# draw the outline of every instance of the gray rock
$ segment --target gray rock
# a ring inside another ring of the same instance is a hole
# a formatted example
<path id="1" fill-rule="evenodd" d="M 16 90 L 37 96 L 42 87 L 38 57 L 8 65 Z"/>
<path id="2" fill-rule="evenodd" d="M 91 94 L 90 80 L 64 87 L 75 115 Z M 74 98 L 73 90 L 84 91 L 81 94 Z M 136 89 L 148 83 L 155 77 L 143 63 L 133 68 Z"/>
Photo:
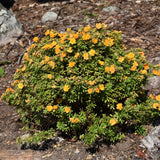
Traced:
<path id="1" fill-rule="evenodd" d="M 109 7 L 104 7 L 102 10 L 102 11 L 107 12 L 115 12 L 117 9 L 117 7 L 113 6 L 107 6 Z"/>
<path id="2" fill-rule="evenodd" d="M 154 77 L 150 77 L 145 87 L 147 90 L 160 89 L 160 77 L 158 76 L 152 76 Z"/>
<path id="3" fill-rule="evenodd" d="M 14 41 L 23 33 L 22 26 L 18 20 L 17 20 L 15 16 L 11 10 L 7 10 L 0 2 L 0 45 L 6 44 L 10 42 Z"/>
<path id="4" fill-rule="evenodd" d="M 43 15 L 42 19 L 42 23 L 46 23 L 47 21 L 51 21 L 52 22 L 56 20 L 58 16 L 55 12 L 47 12 Z"/>

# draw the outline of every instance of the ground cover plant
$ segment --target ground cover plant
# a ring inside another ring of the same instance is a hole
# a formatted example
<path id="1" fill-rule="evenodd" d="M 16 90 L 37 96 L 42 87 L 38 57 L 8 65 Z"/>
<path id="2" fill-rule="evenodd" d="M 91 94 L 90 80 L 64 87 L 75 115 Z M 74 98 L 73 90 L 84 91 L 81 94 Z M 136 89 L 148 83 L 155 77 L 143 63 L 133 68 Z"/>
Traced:
<path id="1" fill-rule="evenodd" d="M 86 144 L 90 145 L 97 140 L 101 138 L 107 141 L 114 142 L 123 138 L 123 133 L 121 129 L 124 126 L 129 126 L 134 124 L 138 132 L 141 133 L 141 125 L 146 123 L 160 116 L 160 95 L 147 95 L 144 87 L 149 77 L 155 75 L 160 77 L 159 65 L 154 66 L 146 62 L 143 49 L 133 49 L 127 50 L 121 40 L 121 32 L 107 30 L 106 24 L 97 23 L 95 27 L 87 26 L 80 28 L 77 33 L 69 28 L 65 33 L 59 33 L 54 30 L 47 30 L 44 37 L 40 40 L 37 36 L 33 39 L 34 43 L 29 47 L 23 58 L 23 63 L 16 72 L 14 76 L 14 81 L 1 98 L 9 104 L 16 106 L 21 118 L 25 125 L 24 129 L 31 134 L 27 138 L 22 140 L 30 144 L 39 142 L 52 137 L 56 131 L 60 131 L 70 137 L 76 137 L 85 141 Z"/>

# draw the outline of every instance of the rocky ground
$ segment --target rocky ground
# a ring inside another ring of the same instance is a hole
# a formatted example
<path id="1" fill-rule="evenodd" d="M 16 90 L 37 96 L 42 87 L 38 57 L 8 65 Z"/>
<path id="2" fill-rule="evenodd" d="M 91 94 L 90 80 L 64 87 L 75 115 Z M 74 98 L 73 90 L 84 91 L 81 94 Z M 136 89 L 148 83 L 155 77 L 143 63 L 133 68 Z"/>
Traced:
<path id="1" fill-rule="evenodd" d="M 74 0 L 62 1 L 45 0 L 40 2 L 40 0 L 15 0 L 15 2 L 11 9 L 12 9 L 17 18 L 23 25 L 24 34 L 20 37 L 16 41 L 0 47 L 0 63 L 8 60 L 12 62 L 0 66 L 5 69 L 5 74 L 3 78 L 0 78 L 0 96 L 13 80 L 13 75 L 20 62 L 19 58 L 25 51 L 32 42 L 34 36 L 42 37 L 46 29 L 51 28 L 61 32 L 65 31 L 67 27 L 75 30 L 84 25 L 95 25 L 95 23 L 100 22 L 106 23 L 109 27 L 109 29 L 120 30 L 122 31 L 123 42 L 124 42 L 127 48 L 138 47 L 143 48 L 145 51 L 147 60 L 155 64 L 160 63 L 160 1 L 152 0 Z M 0 160 L 22 159 L 25 160 L 76 160 L 80 159 L 83 160 L 87 159 L 100 160 L 139 160 L 143 159 L 150 160 L 158 159 L 153 153 L 140 146 L 142 137 L 131 132 L 128 133 L 121 143 L 109 144 L 100 143 L 97 147 L 89 148 L 84 144 L 82 142 L 60 138 L 57 141 L 53 140 L 44 145 L 45 150 L 36 150 L 30 149 L 22 150 L 20 146 L 15 143 L 18 136 L 23 135 L 22 126 L 18 116 L 13 107 L 8 106 L 4 103 L 0 101 Z M 56 20 L 52 22 L 42 23 L 42 16 L 48 11 L 56 12 L 58 16 Z M 149 132 L 154 126 L 151 124 L 146 126 Z M 160 91 L 155 91 L 156 93 Z"/>

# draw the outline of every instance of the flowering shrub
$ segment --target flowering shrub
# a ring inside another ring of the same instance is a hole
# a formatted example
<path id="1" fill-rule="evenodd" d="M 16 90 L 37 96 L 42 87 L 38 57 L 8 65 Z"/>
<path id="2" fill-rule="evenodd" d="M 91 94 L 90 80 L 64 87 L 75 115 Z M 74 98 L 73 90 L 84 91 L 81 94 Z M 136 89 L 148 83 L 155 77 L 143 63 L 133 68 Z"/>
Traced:
<path id="1" fill-rule="evenodd" d="M 133 124 L 137 126 L 145 123 L 154 118 L 160 116 L 160 95 L 156 96 L 151 95 L 148 97 L 143 88 L 149 76 L 154 75 L 160 75 L 159 66 L 153 66 L 147 63 L 144 53 L 141 49 L 135 49 L 127 50 L 121 40 L 121 31 L 109 31 L 104 24 L 98 23 L 94 28 L 87 26 L 82 28 L 75 32 L 68 28 L 66 33 L 59 33 L 53 30 L 47 30 L 44 37 L 40 40 L 37 36 L 33 39 L 35 43 L 29 47 L 23 58 L 23 64 L 17 70 L 14 76 L 15 81 L 11 84 L 12 88 L 8 88 L 2 96 L 2 99 L 12 105 L 16 106 L 18 111 L 22 118 L 22 120 L 26 125 L 26 130 L 31 133 L 29 141 L 37 142 L 53 135 L 54 131 L 58 130 L 66 134 L 71 137 L 76 136 L 85 141 L 86 144 L 90 145 L 100 138 L 113 142 L 119 140 L 124 136 L 121 132 L 121 126 Z"/>

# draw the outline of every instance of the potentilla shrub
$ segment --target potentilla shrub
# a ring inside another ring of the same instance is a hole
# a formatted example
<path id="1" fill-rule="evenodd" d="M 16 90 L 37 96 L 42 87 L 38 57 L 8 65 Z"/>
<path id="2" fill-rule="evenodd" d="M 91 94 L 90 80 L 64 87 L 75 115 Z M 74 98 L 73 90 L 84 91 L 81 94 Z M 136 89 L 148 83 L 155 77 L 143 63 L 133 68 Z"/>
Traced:
<path id="1" fill-rule="evenodd" d="M 98 23 L 94 28 L 87 26 L 82 28 L 75 32 L 68 28 L 65 33 L 59 33 L 54 30 L 47 30 L 44 37 L 40 39 L 36 37 L 33 39 L 34 43 L 29 47 L 23 58 L 23 64 L 17 70 L 14 76 L 15 80 L 2 96 L 2 99 L 11 105 L 16 106 L 17 110 L 26 126 L 25 128 L 30 134 L 27 139 L 30 143 L 36 143 L 52 136 L 55 131 L 60 131 L 72 138 L 75 136 L 85 141 L 86 144 L 90 145 L 97 140 L 102 138 L 107 141 L 114 142 L 121 139 L 123 135 L 120 127 L 124 126 L 144 124 L 154 118 L 160 116 L 160 95 L 155 96 L 151 95 L 148 97 L 144 89 L 147 79 L 153 75 L 160 75 L 159 65 L 155 66 L 147 63 L 143 50 L 139 49 L 135 49 L 127 50 L 121 40 L 121 31 L 109 31 L 104 24 Z"/>

